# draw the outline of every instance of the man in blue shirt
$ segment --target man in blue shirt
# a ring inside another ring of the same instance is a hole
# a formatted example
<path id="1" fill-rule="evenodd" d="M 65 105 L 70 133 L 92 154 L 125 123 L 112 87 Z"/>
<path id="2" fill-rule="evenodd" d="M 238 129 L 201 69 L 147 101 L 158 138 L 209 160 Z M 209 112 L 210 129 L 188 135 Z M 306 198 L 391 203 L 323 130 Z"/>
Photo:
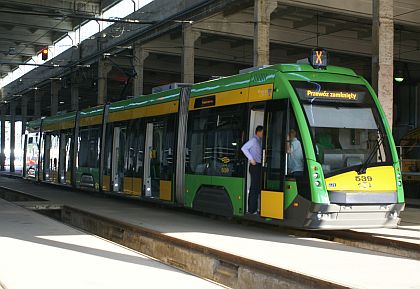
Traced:
<path id="1" fill-rule="evenodd" d="M 257 126 L 255 131 L 255 135 L 247 142 L 243 145 L 241 149 L 244 154 L 250 162 L 249 170 L 251 177 L 251 181 L 249 194 L 248 199 L 248 213 L 252 214 L 256 213 L 258 208 L 258 201 L 260 192 L 261 172 L 261 167 L 262 149 L 261 145 L 263 134 L 263 126 Z"/>

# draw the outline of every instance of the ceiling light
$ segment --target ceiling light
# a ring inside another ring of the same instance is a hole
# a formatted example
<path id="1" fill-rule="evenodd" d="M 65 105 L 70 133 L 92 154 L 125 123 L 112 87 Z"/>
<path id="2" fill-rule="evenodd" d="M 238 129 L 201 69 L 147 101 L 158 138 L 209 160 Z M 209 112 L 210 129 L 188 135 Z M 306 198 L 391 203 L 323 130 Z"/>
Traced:
<path id="1" fill-rule="evenodd" d="M 394 78 L 395 81 L 401 83 L 403 80 L 404 82 L 404 73 L 402 69 L 400 68 L 404 67 L 402 63 L 401 62 L 401 53 L 402 35 L 402 30 L 400 30 L 399 33 L 399 43 L 398 58 L 399 66 L 398 68 L 398 63 L 396 63 Z"/>
<path id="2" fill-rule="evenodd" d="M 404 77 L 403 72 L 400 68 L 399 70 L 397 70 L 394 76 L 394 80 L 397 82 L 402 82 L 404 81 Z"/>

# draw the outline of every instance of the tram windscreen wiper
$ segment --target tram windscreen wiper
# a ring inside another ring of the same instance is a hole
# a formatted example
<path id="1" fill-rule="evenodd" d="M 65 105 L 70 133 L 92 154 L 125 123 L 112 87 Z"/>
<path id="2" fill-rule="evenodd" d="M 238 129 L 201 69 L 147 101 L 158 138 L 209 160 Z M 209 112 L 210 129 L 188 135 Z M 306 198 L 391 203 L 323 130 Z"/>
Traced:
<path id="1" fill-rule="evenodd" d="M 366 171 L 368 165 L 371 161 L 380 147 L 381 143 L 382 145 L 383 138 L 381 134 L 380 137 L 377 141 L 375 145 L 372 150 L 369 154 L 365 161 L 364 161 L 360 167 L 360 168 L 357 173 L 359 174 L 363 174 L 367 172 Z"/>

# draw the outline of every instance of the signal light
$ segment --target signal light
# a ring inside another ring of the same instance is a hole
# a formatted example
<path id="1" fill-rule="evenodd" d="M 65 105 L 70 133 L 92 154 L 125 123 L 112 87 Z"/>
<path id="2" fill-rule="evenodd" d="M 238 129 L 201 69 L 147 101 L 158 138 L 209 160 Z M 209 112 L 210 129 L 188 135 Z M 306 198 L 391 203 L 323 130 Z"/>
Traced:
<path id="1" fill-rule="evenodd" d="M 43 48 L 41 52 L 42 56 L 42 60 L 47 60 L 48 58 L 48 48 L 44 48 L 44 50 Z"/>
<path id="2" fill-rule="evenodd" d="M 315 48 L 317 49 L 313 49 L 309 60 L 310 60 L 310 63 L 314 68 L 319 69 L 326 69 L 328 61 L 327 55 L 327 51 L 323 49 L 319 48 Z"/>

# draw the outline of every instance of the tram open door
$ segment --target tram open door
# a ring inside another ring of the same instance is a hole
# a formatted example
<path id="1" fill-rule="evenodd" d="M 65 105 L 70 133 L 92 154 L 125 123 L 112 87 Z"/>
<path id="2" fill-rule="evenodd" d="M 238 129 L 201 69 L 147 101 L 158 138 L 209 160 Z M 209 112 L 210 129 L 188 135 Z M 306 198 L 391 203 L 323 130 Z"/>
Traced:
<path id="1" fill-rule="evenodd" d="M 174 120 L 173 116 L 168 118 L 159 118 L 146 122 L 146 130 L 144 154 L 144 171 L 143 175 L 144 183 L 144 196 L 148 198 L 154 198 L 166 201 L 171 201 L 172 197 L 174 160 Z"/>
<path id="2" fill-rule="evenodd" d="M 60 133 L 59 154 L 59 183 L 71 185 L 72 178 L 72 174 L 71 170 L 73 162 L 72 156 L 74 148 L 73 145 L 73 133 L 70 131 L 65 131 Z"/>
<path id="3" fill-rule="evenodd" d="M 156 121 L 158 122 L 148 122 L 146 126 L 145 151 L 144 172 L 144 193 L 145 197 L 153 198 L 157 198 L 169 200 L 171 199 L 171 189 L 165 188 L 161 185 L 161 165 L 163 161 L 163 142 L 165 138 L 164 133 L 162 122 Z"/>
<path id="4" fill-rule="evenodd" d="M 251 139 L 255 134 L 255 130 L 259 125 L 263 126 L 264 124 L 264 106 L 257 106 L 250 109 L 250 122 L 248 139 Z M 246 209 L 247 213 L 249 211 L 248 204 L 249 195 L 251 182 L 251 176 L 249 170 L 249 166 L 252 165 L 248 162 L 247 166 L 247 170 L 246 195 Z"/>
<path id="5" fill-rule="evenodd" d="M 125 162 L 126 132 L 127 130 L 125 126 L 117 126 L 119 127 L 114 127 L 113 136 L 112 162 L 111 177 L 112 183 L 112 187 L 111 191 L 116 192 L 122 192 L 124 187 L 124 172 Z"/>
<path id="6" fill-rule="evenodd" d="M 286 160 L 285 146 L 286 134 L 287 104 L 287 100 L 278 100 L 267 103 L 265 109 L 261 108 L 252 109 L 250 120 L 250 135 L 254 135 L 256 126 L 263 124 L 264 128 L 264 136 L 262 142 L 262 159 L 261 188 L 259 207 L 260 216 L 275 219 L 283 219 L 284 203 L 284 189 L 286 170 L 285 164 Z M 250 177 L 248 172 L 248 189 L 250 184 Z"/>

